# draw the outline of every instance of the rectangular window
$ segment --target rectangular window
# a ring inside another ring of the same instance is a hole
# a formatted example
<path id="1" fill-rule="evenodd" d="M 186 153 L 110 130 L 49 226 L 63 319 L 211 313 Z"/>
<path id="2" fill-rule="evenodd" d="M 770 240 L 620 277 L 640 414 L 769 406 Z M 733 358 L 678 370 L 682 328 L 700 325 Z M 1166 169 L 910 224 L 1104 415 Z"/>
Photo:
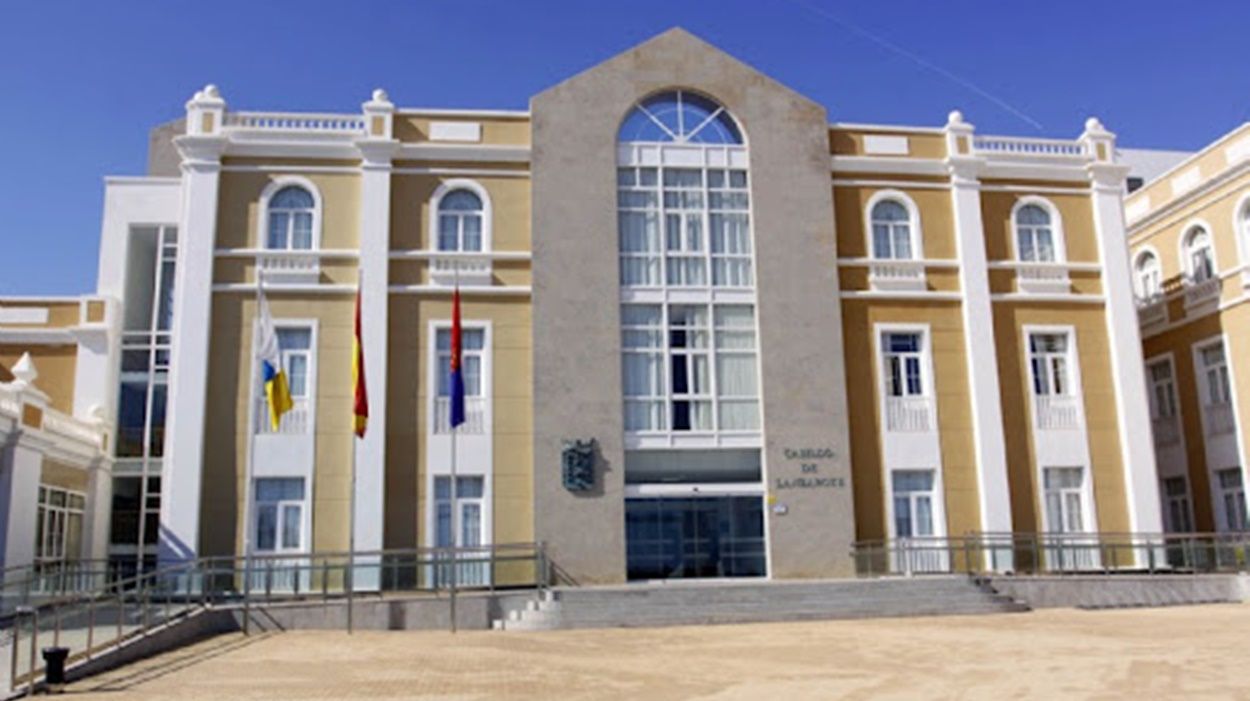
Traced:
<path id="1" fill-rule="evenodd" d="M 934 493 L 935 475 L 934 470 L 897 470 L 891 472 L 891 482 L 894 516 L 894 538 L 926 537 L 935 535 L 934 505 L 936 497 Z"/>
<path id="2" fill-rule="evenodd" d="M 1216 475 L 1219 487 L 1225 530 L 1230 531 L 1247 531 L 1247 508 L 1241 471 L 1240 467 L 1233 467 L 1219 470 Z"/>
<path id="3" fill-rule="evenodd" d="M 1190 501 L 1186 479 L 1181 476 L 1162 479 L 1162 490 L 1165 501 L 1165 514 L 1168 531 L 1176 533 L 1188 533 L 1193 532 L 1193 525 Z"/>
<path id="4" fill-rule="evenodd" d="M 1084 533 L 1088 527 L 1085 511 L 1085 471 L 1083 467 L 1048 467 L 1043 470 L 1044 494 L 1048 533 Z"/>
<path id="5" fill-rule="evenodd" d="M 85 494 L 48 485 L 40 485 L 38 495 L 35 548 L 35 560 L 39 563 L 74 561 L 82 557 L 82 536 L 85 507 Z"/>
<path id="6" fill-rule="evenodd" d="M 926 394 L 922 371 L 923 347 L 921 334 L 913 332 L 901 333 L 890 332 L 882 334 L 883 365 L 885 373 L 886 392 L 889 397 L 907 397 L 922 396 Z"/>
<path id="7" fill-rule="evenodd" d="M 435 506 L 436 510 L 435 547 L 476 547 L 484 544 L 484 478 L 479 476 L 457 476 L 455 501 L 458 506 L 457 521 L 458 536 L 453 543 L 452 536 L 452 509 L 451 478 L 439 475 L 435 480 Z"/>
<path id="8" fill-rule="evenodd" d="M 1228 405 L 1231 401 L 1231 393 L 1228 366 L 1226 362 L 1223 342 L 1218 342 L 1200 350 L 1200 355 L 1203 366 L 1203 382 L 1207 405 Z"/>
<path id="9" fill-rule="evenodd" d="M 1029 335 L 1030 364 L 1032 376 L 1034 394 L 1038 396 L 1069 396 L 1073 393 L 1070 385 L 1069 368 L 1069 339 L 1066 333 L 1034 333 Z"/>
<path id="10" fill-rule="evenodd" d="M 279 328 L 277 332 L 280 351 L 292 399 L 303 399 L 308 397 L 309 387 L 309 370 L 311 362 L 311 328 Z"/>
<path id="11" fill-rule="evenodd" d="M 485 330 L 481 328 L 462 328 L 461 333 L 462 347 L 461 351 L 462 373 L 466 397 L 479 397 L 483 395 L 482 367 L 485 348 Z M 449 397 L 451 388 L 450 372 L 451 350 L 451 328 L 442 328 L 437 330 L 436 348 L 437 352 L 438 372 L 437 384 L 439 397 Z"/>
<path id="12" fill-rule="evenodd" d="M 257 478 L 254 483 L 255 487 L 254 498 L 255 503 L 254 532 L 255 547 L 258 552 L 299 552 L 303 550 L 303 517 L 305 506 L 305 480 L 301 478 Z"/>
<path id="13" fill-rule="evenodd" d="M 1171 364 L 1165 359 L 1152 364 L 1148 368 L 1151 385 L 1151 408 L 1152 418 L 1157 419 L 1173 418 L 1177 416 L 1177 399 Z"/>
<path id="14" fill-rule="evenodd" d="M 665 354 L 664 330 L 662 307 L 658 305 L 624 305 L 622 309 L 622 362 L 624 405 L 624 422 L 626 431 L 658 431 L 667 428 Z"/>

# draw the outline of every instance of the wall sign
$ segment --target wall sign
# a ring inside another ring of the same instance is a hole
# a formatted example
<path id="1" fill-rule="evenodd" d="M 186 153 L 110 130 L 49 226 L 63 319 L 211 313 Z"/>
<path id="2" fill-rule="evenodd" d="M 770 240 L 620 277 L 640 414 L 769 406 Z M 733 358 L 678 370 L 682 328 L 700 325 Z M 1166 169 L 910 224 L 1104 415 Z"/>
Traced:
<path id="1" fill-rule="evenodd" d="M 561 455 L 562 475 L 563 487 L 572 492 L 584 492 L 593 489 L 595 481 L 595 455 L 597 448 L 597 442 L 593 438 L 585 441 L 581 440 L 564 441 Z"/>
<path id="2" fill-rule="evenodd" d="M 846 488 L 846 477 L 830 476 L 822 473 L 823 463 L 837 458 L 836 452 L 830 447 L 807 448 L 783 448 L 783 456 L 786 461 L 799 463 L 801 476 L 793 477 L 776 477 L 773 488 L 779 490 Z"/>

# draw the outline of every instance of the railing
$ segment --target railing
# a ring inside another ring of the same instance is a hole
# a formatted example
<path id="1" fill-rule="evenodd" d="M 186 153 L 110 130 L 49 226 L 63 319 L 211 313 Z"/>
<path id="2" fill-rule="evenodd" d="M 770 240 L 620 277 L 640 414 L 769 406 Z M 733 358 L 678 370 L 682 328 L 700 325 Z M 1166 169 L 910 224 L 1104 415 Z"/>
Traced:
<path id="1" fill-rule="evenodd" d="M 1207 436 L 1215 436 L 1233 433 L 1237 427 L 1231 402 L 1221 403 L 1206 404 L 1203 409 L 1204 422 Z"/>
<path id="2" fill-rule="evenodd" d="M 973 141 L 975 151 L 979 153 L 1052 158 L 1062 158 L 1083 157 L 1087 154 L 1084 144 L 1078 141 L 1053 139 L 989 136 L 976 136 Z"/>
<path id="3" fill-rule="evenodd" d="M 308 279 L 314 282 L 320 273 L 320 262 L 315 252 L 297 252 L 286 253 L 274 251 L 258 256 L 258 265 L 264 272 L 267 280 L 272 278 L 278 281 L 289 280 L 293 278 Z"/>
<path id="4" fill-rule="evenodd" d="M 1199 282 L 1190 281 L 1185 288 L 1185 307 L 1192 307 L 1218 298 L 1222 289 L 1222 280 L 1216 276 Z"/>
<path id="5" fill-rule="evenodd" d="M 1142 326 L 1149 326 L 1155 324 L 1167 322 L 1167 302 L 1161 299 L 1156 298 L 1139 302 L 1138 309 L 1139 324 Z"/>
<path id="6" fill-rule="evenodd" d="M 933 411 L 933 400 L 929 397 L 899 397 L 887 396 L 886 411 L 887 427 L 888 431 L 905 432 L 922 432 L 934 430 Z"/>
<path id="7" fill-rule="evenodd" d="M 921 261 L 897 260 L 872 261 L 869 265 L 869 279 L 874 289 L 889 290 L 908 290 L 921 289 L 925 287 L 926 275 L 925 264 Z"/>
<path id="8" fill-rule="evenodd" d="M 75 666 L 210 609 L 223 606 L 242 611 L 245 622 L 251 617 L 250 606 L 283 601 L 351 601 L 353 597 L 376 597 L 381 593 L 437 594 L 449 590 L 544 589 L 552 583 L 555 570 L 542 543 L 521 543 L 463 548 L 425 548 L 360 552 L 300 553 L 243 557 L 206 558 L 152 571 L 136 577 L 104 581 L 97 589 L 30 603 L 2 621 L 11 629 L 8 669 L 0 673 L 7 681 L 4 689 L 33 691 L 44 671 L 38 650 L 43 646 L 68 647 L 70 667 Z"/>
<path id="9" fill-rule="evenodd" d="M 875 576 L 904 574 L 1007 573 L 1028 575 L 1127 572 L 1162 573 L 1232 573 L 1250 571 L 1250 533 L 1123 534 L 1117 533 L 1061 534 L 1055 533 L 976 533 L 963 536 L 867 540 L 854 543 L 853 554 L 859 576 Z"/>
<path id="10" fill-rule="evenodd" d="M 1080 428 L 1080 406 L 1078 397 L 1066 395 L 1036 395 L 1035 400 L 1035 413 L 1038 428 L 1048 430 L 1067 430 Z"/>
<path id="11" fill-rule="evenodd" d="M 433 255 L 430 260 L 430 271 L 431 279 L 434 284 L 451 286 L 458 280 L 461 284 L 490 285 L 492 277 L 492 260 L 488 257 L 478 257 L 462 254 Z"/>
<path id="12" fill-rule="evenodd" d="M 1179 419 L 1175 416 L 1152 418 L 1152 429 L 1155 445 L 1159 447 L 1171 446 L 1179 443 L 1181 435 Z"/>
<path id="13" fill-rule="evenodd" d="M 310 428 L 310 404 L 306 398 L 294 398 L 292 408 L 281 416 L 277 430 L 274 429 L 271 420 L 267 398 L 259 397 L 255 412 L 255 429 L 257 434 L 301 435 L 308 433 Z"/>
<path id="14" fill-rule="evenodd" d="M 360 115 L 300 113 L 229 112 L 225 115 L 224 126 L 230 128 L 249 130 L 278 131 L 293 131 L 323 133 L 363 133 L 365 129 L 365 119 Z"/>
<path id="15" fill-rule="evenodd" d="M 21 404 L 19 395 L 11 389 L 0 383 L 0 412 L 6 413 L 16 417 L 20 418 Z"/>
<path id="16" fill-rule="evenodd" d="M 479 396 L 465 396 L 465 422 L 456 428 L 458 434 L 481 434 L 485 433 L 486 398 Z M 450 433 L 450 398 L 441 396 L 435 399 L 434 433 Z"/>

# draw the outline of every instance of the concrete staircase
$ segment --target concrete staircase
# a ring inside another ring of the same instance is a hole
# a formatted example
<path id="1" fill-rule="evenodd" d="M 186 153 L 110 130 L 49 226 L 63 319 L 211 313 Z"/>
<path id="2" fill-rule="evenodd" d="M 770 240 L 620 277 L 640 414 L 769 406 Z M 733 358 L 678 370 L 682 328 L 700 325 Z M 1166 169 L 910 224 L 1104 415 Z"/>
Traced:
<path id="1" fill-rule="evenodd" d="M 690 582 L 598 587 L 557 587 L 525 602 L 523 607 L 506 611 L 506 617 L 492 622 L 496 630 L 543 630 L 581 628 L 640 627 L 863 618 L 1002 613 L 1028 611 L 1028 606 L 993 591 L 987 584 L 961 576 L 789 582 Z"/>

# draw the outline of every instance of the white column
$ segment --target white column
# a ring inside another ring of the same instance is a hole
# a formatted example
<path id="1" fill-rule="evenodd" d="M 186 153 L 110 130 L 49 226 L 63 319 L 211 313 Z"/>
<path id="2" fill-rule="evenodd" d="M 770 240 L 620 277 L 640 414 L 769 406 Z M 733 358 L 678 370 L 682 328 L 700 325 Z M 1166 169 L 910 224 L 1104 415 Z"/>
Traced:
<path id="1" fill-rule="evenodd" d="M 227 142 L 220 132 L 226 103 L 211 84 L 187 102 L 187 134 L 174 140 L 182 156 L 182 196 L 179 223 L 172 330 L 173 335 L 161 499 L 159 557 L 161 562 L 180 561 L 198 556 L 199 524 L 212 298 L 212 278 L 221 155 Z"/>
<path id="2" fill-rule="evenodd" d="M 981 160 L 973 154 L 973 126 L 963 121 L 962 115 L 957 111 L 950 114 L 946 130 L 953 213 L 956 233 L 960 283 L 963 296 L 961 307 L 966 347 L 981 521 L 981 529 L 986 532 L 1007 533 L 1013 530 L 998 369 L 978 176 Z M 999 568 L 1011 567 L 1001 554 L 998 559 Z"/>
<path id="3" fill-rule="evenodd" d="M 1081 137 L 1092 160 L 1087 169 L 1091 183 L 1091 202 L 1097 241 L 1102 265 L 1103 289 L 1106 300 L 1105 314 L 1117 408 L 1118 429 L 1124 474 L 1130 531 L 1156 533 L 1162 532 L 1161 509 L 1154 445 L 1149 439 L 1151 427 L 1138 315 L 1134 299 L 1128 246 L 1123 214 L 1123 182 L 1129 168 L 1114 163 L 1114 135 L 1106 131 L 1097 119 L 1090 118 Z"/>
<path id="4" fill-rule="evenodd" d="M 383 90 L 375 90 L 371 100 L 362 106 L 366 124 L 366 136 L 357 142 L 362 158 L 359 243 L 360 250 L 362 331 L 369 410 L 368 428 L 364 439 L 354 441 L 356 452 L 356 484 L 355 546 L 360 551 L 379 550 L 383 548 L 387 402 L 388 297 L 389 275 L 391 184 L 392 158 L 399 144 L 392 137 L 394 107 Z M 357 589 L 371 590 L 379 587 L 377 568 L 365 568 L 355 575 Z M 360 558 L 360 563 L 368 563 L 370 559 Z"/>

